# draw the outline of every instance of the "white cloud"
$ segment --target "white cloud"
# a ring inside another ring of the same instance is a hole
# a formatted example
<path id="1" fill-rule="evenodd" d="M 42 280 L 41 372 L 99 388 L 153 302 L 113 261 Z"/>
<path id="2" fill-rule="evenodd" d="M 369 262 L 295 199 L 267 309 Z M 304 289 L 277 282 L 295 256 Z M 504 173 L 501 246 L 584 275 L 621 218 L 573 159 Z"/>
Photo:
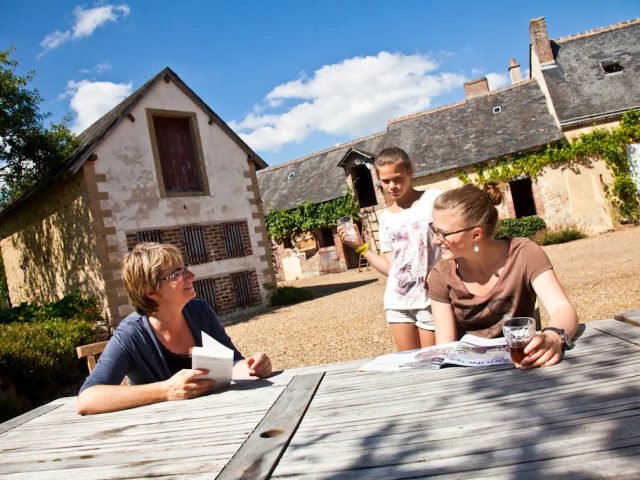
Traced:
<path id="1" fill-rule="evenodd" d="M 90 69 L 82 69 L 78 71 L 81 73 L 88 74 L 93 73 L 100 74 L 110 70 L 112 67 L 111 63 L 105 62 L 104 63 L 100 63 Z"/>
<path id="2" fill-rule="evenodd" d="M 58 98 L 70 97 L 70 108 L 77 114 L 74 123 L 70 129 L 76 133 L 79 133 L 83 131 L 124 99 L 132 93 L 132 83 L 93 82 L 88 80 L 82 80 L 78 82 L 73 81 L 68 82 L 65 93 Z"/>
<path id="3" fill-rule="evenodd" d="M 75 18 L 75 22 L 71 29 L 62 32 L 57 30 L 50 34 L 46 35 L 40 44 L 44 50 L 37 56 L 39 57 L 69 41 L 91 36 L 96 29 L 108 22 L 116 22 L 120 15 L 123 19 L 129 15 L 130 9 L 128 5 L 125 4 L 121 5 L 104 5 L 89 9 L 85 9 L 81 6 L 76 7 L 73 12 Z"/>
<path id="4" fill-rule="evenodd" d="M 256 150 L 278 151 L 285 143 L 302 143 L 314 130 L 334 135 L 359 136 L 384 129 L 389 119 L 429 109 L 432 99 L 461 86 L 466 79 L 462 74 L 450 72 L 434 73 L 439 65 L 429 56 L 420 54 L 408 55 L 384 52 L 374 56 L 349 58 L 339 63 L 323 66 L 310 77 L 303 73 L 300 78 L 278 86 L 266 95 L 263 105 L 256 108 L 240 122 L 230 122 L 230 126 L 239 133 L 245 141 Z M 263 113 L 270 108 L 282 106 L 286 100 L 296 102 L 282 113 Z"/>
<path id="5" fill-rule="evenodd" d="M 504 87 L 510 84 L 511 80 L 509 74 L 505 73 L 487 73 L 486 76 L 488 84 L 490 90 L 496 90 Z"/>
<path id="6" fill-rule="evenodd" d="M 473 78 L 479 77 L 483 74 L 484 70 L 479 68 L 472 68 L 471 73 Z"/>

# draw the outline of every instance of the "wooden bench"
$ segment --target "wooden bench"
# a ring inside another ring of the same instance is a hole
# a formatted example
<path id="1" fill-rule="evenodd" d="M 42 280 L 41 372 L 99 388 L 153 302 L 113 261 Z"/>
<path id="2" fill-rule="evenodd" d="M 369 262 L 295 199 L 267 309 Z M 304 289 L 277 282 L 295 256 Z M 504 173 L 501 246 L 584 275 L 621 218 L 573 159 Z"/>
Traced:
<path id="1" fill-rule="evenodd" d="M 80 346 L 76 348 L 78 359 L 83 358 L 87 356 L 88 368 L 90 374 L 96 364 L 96 360 L 95 356 L 101 354 L 104 350 L 108 342 L 109 341 L 104 341 L 91 344 Z"/>
<path id="2" fill-rule="evenodd" d="M 616 313 L 614 316 L 615 319 L 635 326 L 640 326 L 640 309 L 635 310 L 629 310 L 624 312 Z"/>

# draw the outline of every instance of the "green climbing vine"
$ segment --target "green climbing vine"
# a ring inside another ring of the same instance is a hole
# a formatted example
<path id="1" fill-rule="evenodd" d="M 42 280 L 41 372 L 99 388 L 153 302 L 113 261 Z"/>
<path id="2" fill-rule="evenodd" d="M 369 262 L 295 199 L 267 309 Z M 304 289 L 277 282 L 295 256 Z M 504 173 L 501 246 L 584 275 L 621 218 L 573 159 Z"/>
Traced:
<path id="1" fill-rule="evenodd" d="M 481 163 L 473 167 L 477 175 L 476 183 L 482 185 L 489 180 L 507 181 L 522 175 L 526 175 L 533 179 L 545 168 L 562 164 L 576 164 L 596 158 L 602 158 L 612 175 L 612 182 L 604 187 L 605 192 L 614 209 L 619 221 L 636 221 L 640 219 L 640 203 L 636 195 L 636 187 L 633 176 L 639 172 L 634 172 L 625 151 L 626 146 L 640 141 L 640 112 L 630 111 L 623 115 L 619 126 L 611 130 L 599 129 L 581 135 L 578 139 L 555 146 L 550 145 L 539 151 L 513 155 L 513 158 L 500 158 L 494 163 Z M 469 183 L 472 179 L 461 169 L 455 175 L 464 183 Z"/>
<path id="2" fill-rule="evenodd" d="M 358 205 L 350 189 L 345 195 L 329 201 L 321 203 L 315 203 L 307 202 L 303 204 L 298 204 L 296 208 L 289 210 L 272 210 L 266 216 L 266 223 L 270 235 L 278 240 L 290 234 L 313 230 L 326 227 L 336 226 L 336 220 L 341 217 L 348 216 L 358 220 Z"/>

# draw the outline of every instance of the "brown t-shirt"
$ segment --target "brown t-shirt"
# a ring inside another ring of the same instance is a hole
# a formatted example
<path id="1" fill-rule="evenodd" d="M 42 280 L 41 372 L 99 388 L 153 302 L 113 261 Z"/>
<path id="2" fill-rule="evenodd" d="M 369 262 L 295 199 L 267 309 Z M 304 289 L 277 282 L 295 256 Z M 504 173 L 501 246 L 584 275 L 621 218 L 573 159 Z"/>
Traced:
<path id="1" fill-rule="evenodd" d="M 451 304 L 458 324 L 459 335 L 465 331 L 482 337 L 493 338 L 502 336 L 502 324 L 506 318 L 524 316 L 531 317 L 534 312 L 536 296 L 532 283 L 539 275 L 553 268 L 541 246 L 526 238 L 512 237 L 503 240 L 509 242 L 509 255 L 497 283 L 489 294 L 483 298 L 470 293 L 458 275 L 455 260 L 441 260 L 433 269 L 429 278 L 429 294 L 432 301 Z"/>

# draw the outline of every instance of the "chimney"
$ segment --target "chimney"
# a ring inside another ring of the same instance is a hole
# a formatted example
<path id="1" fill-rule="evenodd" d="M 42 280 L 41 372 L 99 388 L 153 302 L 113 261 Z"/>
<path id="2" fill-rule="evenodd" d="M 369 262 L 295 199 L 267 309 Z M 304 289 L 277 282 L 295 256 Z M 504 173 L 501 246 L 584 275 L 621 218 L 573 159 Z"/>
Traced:
<path id="1" fill-rule="evenodd" d="M 520 66 L 516 63 L 515 59 L 511 59 L 510 63 L 509 72 L 511 79 L 513 85 L 522 81 L 522 78 Z"/>
<path id="2" fill-rule="evenodd" d="M 551 47 L 544 17 L 539 17 L 530 21 L 530 36 L 533 48 L 538 60 L 541 65 L 551 63 L 555 63 L 555 61 Z"/>
<path id="3" fill-rule="evenodd" d="M 488 83 L 486 76 L 481 78 L 477 79 L 464 83 L 464 88 L 466 99 L 470 99 L 487 94 L 488 94 L 489 90 Z"/>

